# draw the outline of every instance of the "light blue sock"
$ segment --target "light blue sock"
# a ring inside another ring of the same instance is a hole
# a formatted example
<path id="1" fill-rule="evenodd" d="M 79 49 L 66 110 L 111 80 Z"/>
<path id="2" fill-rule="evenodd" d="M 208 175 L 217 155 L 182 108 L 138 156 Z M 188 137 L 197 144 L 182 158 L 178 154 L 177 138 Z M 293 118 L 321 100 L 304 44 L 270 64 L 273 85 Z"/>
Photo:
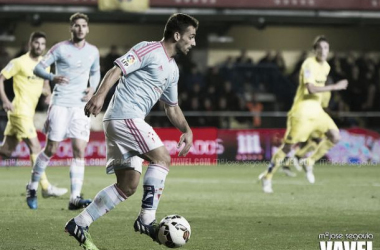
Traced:
<path id="1" fill-rule="evenodd" d="M 49 157 L 43 152 L 45 151 L 41 151 L 39 155 L 37 157 L 35 163 L 33 167 L 31 178 L 29 185 L 29 189 L 37 190 L 38 188 L 38 184 L 40 180 L 41 176 L 45 171 L 45 170 L 49 163 L 51 157 Z"/>
<path id="2" fill-rule="evenodd" d="M 159 201 L 161 197 L 162 193 L 164 189 L 165 180 L 169 170 L 168 168 L 162 165 L 154 164 L 150 164 L 144 176 L 144 180 L 143 184 L 144 192 L 142 200 L 142 206 L 141 210 L 140 215 L 144 224 L 150 224 L 155 218 L 155 213 L 158 207 Z"/>
<path id="3" fill-rule="evenodd" d="M 118 188 L 116 183 L 105 188 L 98 193 L 95 197 L 92 203 L 82 211 L 79 215 L 74 218 L 75 222 L 80 226 L 86 227 L 91 225 L 90 224 L 111 210 L 117 205 L 121 202 L 127 199 L 127 196 Z"/>

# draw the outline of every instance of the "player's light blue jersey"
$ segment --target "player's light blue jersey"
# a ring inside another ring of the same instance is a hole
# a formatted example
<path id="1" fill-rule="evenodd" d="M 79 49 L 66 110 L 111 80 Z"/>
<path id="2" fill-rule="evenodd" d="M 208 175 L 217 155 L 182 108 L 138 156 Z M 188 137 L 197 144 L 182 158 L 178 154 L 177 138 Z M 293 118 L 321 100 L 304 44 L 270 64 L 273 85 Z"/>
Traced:
<path id="1" fill-rule="evenodd" d="M 99 52 L 97 48 L 85 41 L 85 45 L 81 48 L 76 47 L 70 40 L 59 43 L 52 47 L 40 63 L 45 68 L 55 62 L 55 75 L 60 75 L 69 79 L 69 83 L 64 85 L 56 84 L 53 91 L 52 98 L 52 104 L 55 105 L 69 107 L 84 107 L 87 102 L 80 100 L 86 95 L 85 91 L 88 85 L 90 75 L 99 75 L 98 80 L 100 77 Z M 98 81 L 91 87 L 96 88 Z"/>
<path id="2" fill-rule="evenodd" d="M 141 42 L 133 47 L 130 51 L 115 61 L 115 64 L 122 70 L 123 74 L 109 105 L 103 120 L 129 119 L 136 118 L 140 118 L 144 119 L 158 100 L 160 100 L 172 106 L 178 105 L 178 92 L 177 88 L 179 76 L 179 72 L 178 67 L 174 59 L 169 57 L 161 42 Z"/>

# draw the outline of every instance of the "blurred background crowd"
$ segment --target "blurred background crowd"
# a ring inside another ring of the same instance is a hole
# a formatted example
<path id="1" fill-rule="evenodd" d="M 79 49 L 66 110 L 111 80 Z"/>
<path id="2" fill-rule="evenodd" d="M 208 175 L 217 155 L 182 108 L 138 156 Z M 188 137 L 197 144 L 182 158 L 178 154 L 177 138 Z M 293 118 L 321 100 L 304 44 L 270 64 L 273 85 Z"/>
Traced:
<path id="1" fill-rule="evenodd" d="M 281 121 L 273 117 L 260 117 L 260 115 L 242 116 L 238 113 L 234 116 L 225 116 L 220 112 L 240 112 L 249 111 L 258 113 L 276 111 L 285 112 L 290 109 L 298 83 L 299 71 L 303 61 L 309 56 L 308 52 L 302 52 L 293 65 L 286 65 L 281 51 L 268 51 L 265 56 L 256 61 L 251 58 L 246 50 L 242 50 L 239 56 L 229 56 L 217 64 L 211 67 L 203 68 L 189 57 L 180 57 L 176 60 L 180 69 L 179 92 L 179 102 L 183 111 L 194 111 L 193 115 L 188 116 L 188 120 L 191 126 L 198 127 L 240 128 L 281 127 Z M 333 93 L 329 104 L 328 111 L 340 127 L 365 126 L 379 126 L 377 119 L 373 118 L 364 119 L 359 116 L 351 117 L 339 117 L 338 114 L 345 112 L 367 112 L 380 110 L 380 65 L 379 58 L 373 54 L 349 52 L 343 53 L 332 53 L 329 60 L 331 68 L 329 80 L 335 82 L 341 79 L 348 79 L 349 83 L 347 91 Z M 112 45 L 106 55 L 101 58 L 101 70 L 102 76 L 112 67 L 115 59 L 121 56 L 123 52 L 116 45 Z M 3 69 L 10 59 L 14 58 L 26 53 L 28 47 L 24 44 L 16 54 L 11 56 L 4 46 L 0 46 L 0 65 Z M 148 117 L 153 126 L 162 127 L 170 126 L 169 121 L 161 116 Z M 45 111 L 47 107 L 42 96 L 36 111 Z M 6 91 L 11 98 L 13 94 L 12 84 L 5 84 Z M 116 86 L 108 94 L 103 110 L 105 110 L 111 98 Z M 197 115 L 200 111 L 222 115 L 218 116 Z M 163 110 L 162 104 L 158 103 L 152 110 L 159 111 Z"/>

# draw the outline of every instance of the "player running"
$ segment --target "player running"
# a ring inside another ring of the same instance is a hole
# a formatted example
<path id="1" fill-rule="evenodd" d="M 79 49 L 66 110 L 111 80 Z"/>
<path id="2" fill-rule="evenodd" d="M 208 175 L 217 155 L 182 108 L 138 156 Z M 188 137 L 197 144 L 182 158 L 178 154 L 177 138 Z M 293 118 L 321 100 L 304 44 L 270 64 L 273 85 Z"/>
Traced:
<path id="1" fill-rule="evenodd" d="M 308 153 L 312 152 L 316 149 L 318 145 L 325 136 L 324 134 L 317 131 L 314 131 L 310 136 L 306 142 L 302 142 L 297 144 L 293 157 L 286 157 L 284 160 L 284 165 L 282 166 L 282 170 L 287 176 L 291 177 L 295 177 L 296 175 L 290 168 L 291 163 L 298 171 L 302 171 L 302 167 L 299 162 L 304 158 L 305 158 Z M 331 92 L 323 92 L 321 99 L 321 104 L 327 113 L 328 106 L 331 96 Z M 292 156 L 292 153 L 287 154 Z"/>
<path id="2" fill-rule="evenodd" d="M 86 103 L 92 96 L 97 87 L 100 80 L 99 52 L 96 47 L 86 42 L 85 38 L 89 31 L 87 14 L 77 13 L 70 17 L 71 31 L 71 39 L 66 41 L 61 42 L 52 47 L 48 53 L 40 63 L 34 69 L 35 74 L 45 79 L 51 80 L 56 84 L 53 91 L 51 104 L 48 111 L 48 115 L 44 130 L 47 135 L 47 143 L 45 147 L 38 156 L 32 173 L 30 182 L 27 187 L 27 204 L 32 209 L 37 209 L 37 199 L 36 192 L 41 174 L 44 172 L 51 158 L 56 152 L 60 142 L 67 138 L 71 139 L 73 151 L 73 158 L 70 167 L 71 192 L 68 210 L 75 210 L 85 207 L 92 202 L 81 197 L 81 191 L 84 179 L 85 159 L 85 150 L 90 134 L 90 118 L 84 115 L 83 108 Z M 49 67 L 53 63 L 55 63 L 56 69 L 56 75 L 46 72 L 45 68 Z M 91 85 L 88 87 L 88 81 Z"/>
<path id="3" fill-rule="evenodd" d="M 34 32 L 30 35 L 29 44 L 29 51 L 23 55 L 10 61 L 6 67 L 1 71 L 0 78 L 0 95 L 4 109 L 7 113 L 9 119 L 4 132 L 4 140 L 0 148 L 0 155 L 9 158 L 20 141 L 24 141 L 27 145 L 30 151 L 30 158 L 32 166 L 36 163 L 37 154 L 42 150 L 39 142 L 33 120 L 35 109 L 38 103 L 39 98 L 42 94 L 46 96 L 46 101 L 49 102 L 51 93 L 49 82 L 40 78 L 33 74 L 33 69 L 42 59 L 42 55 L 46 47 L 46 35 L 42 32 Z M 42 194 L 44 198 L 61 196 L 67 192 L 67 188 L 58 188 L 50 184 L 46 176 L 45 172 L 42 172 L 39 182 L 41 186 Z M 13 77 L 13 88 L 15 96 L 12 102 L 10 102 L 4 90 L 4 81 Z M 45 70 L 49 72 L 49 67 Z"/>
<path id="4" fill-rule="evenodd" d="M 184 148 L 180 151 L 179 156 L 185 156 L 192 146 L 193 134 L 178 104 L 178 88 L 179 70 L 174 58 L 178 54 L 186 55 L 196 44 L 195 39 L 198 21 L 189 15 L 179 13 L 171 16 L 165 25 L 164 37 L 161 41 L 153 42 L 142 42 L 137 44 L 127 53 L 115 61 L 115 66 L 107 72 L 98 91 L 85 106 L 86 115 L 95 115 L 99 114 L 107 94 L 111 87 L 119 80 L 118 85 L 106 112 L 103 123 L 106 138 L 107 152 L 107 173 L 116 173 L 116 183 L 105 188 L 96 195 L 93 202 L 81 213 L 66 224 L 65 230 L 72 236 L 86 249 L 97 249 L 93 243 L 88 232 L 88 227 L 95 221 L 134 194 L 139 183 L 142 167 L 142 158 L 148 161 L 149 165 L 143 179 L 143 186 L 144 190 L 140 212 L 134 224 L 134 230 L 146 234 L 156 241 L 157 234 L 155 222 L 156 212 L 164 187 L 166 177 L 169 171 L 169 166 L 171 161 L 169 153 L 152 127 L 146 123 L 144 119 L 158 100 L 164 102 L 166 114 L 174 126 L 182 132 L 179 142 L 178 147 L 185 143 Z"/>
<path id="5" fill-rule="evenodd" d="M 296 143 L 305 142 L 315 130 L 327 136 L 318 144 L 318 146 L 311 156 L 306 159 L 303 163 L 306 173 L 307 178 L 311 184 L 315 182 L 313 171 L 314 163 L 328 152 L 340 139 L 339 131 L 335 123 L 323 109 L 321 103 L 321 96 L 323 92 L 336 91 L 346 89 L 348 84 L 348 80 L 343 80 L 331 85 L 325 86 L 330 67 L 326 60 L 329 52 L 329 44 L 327 40 L 324 36 L 318 36 L 313 43 L 313 48 L 316 55 L 305 60 L 301 67 L 299 84 L 292 108 L 288 114 L 287 127 L 286 133 L 284 139 L 285 142 L 273 156 L 267 170 L 259 176 L 262 182 L 262 188 L 265 193 L 272 193 L 272 176 L 282 164 L 284 159 Z"/>

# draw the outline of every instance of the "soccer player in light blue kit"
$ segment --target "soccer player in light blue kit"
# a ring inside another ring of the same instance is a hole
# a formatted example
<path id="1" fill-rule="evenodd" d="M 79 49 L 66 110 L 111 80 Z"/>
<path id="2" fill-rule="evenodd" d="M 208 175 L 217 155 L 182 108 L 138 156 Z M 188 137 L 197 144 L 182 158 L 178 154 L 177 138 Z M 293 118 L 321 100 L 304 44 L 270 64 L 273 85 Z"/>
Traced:
<path id="1" fill-rule="evenodd" d="M 85 152 L 90 133 L 90 118 L 84 114 L 83 109 L 86 103 L 92 96 L 95 91 L 100 80 L 99 52 L 97 48 L 84 40 L 89 31 L 87 14 L 77 13 L 70 17 L 72 39 L 61 42 L 52 47 L 43 60 L 35 67 L 34 72 L 39 77 L 53 81 L 56 84 L 53 91 L 51 104 L 49 108 L 47 120 L 45 124 L 44 131 L 47 135 L 47 143 L 44 149 L 40 152 L 34 165 L 30 181 L 27 187 L 27 204 L 32 209 L 37 209 L 37 199 L 36 192 L 41 174 L 45 171 L 50 159 L 57 151 L 60 142 L 67 138 L 71 139 L 73 151 L 73 158 L 70 168 L 71 190 L 69 205 L 69 210 L 75 210 L 88 206 L 92 201 L 84 199 L 80 196 L 84 178 Z M 54 61 L 56 66 L 56 74 L 47 73 L 44 69 L 50 66 Z"/>
<path id="2" fill-rule="evenodd" d="M 143 185 L 144 191 L 140 213 L 134 224 L 135 231 L 146 234 L 157 242 L 157 228 L 155 222 L 156 211 L 162 194 L 171 159 L 167 150 L 153 128 L 143 120 L 158 100 L 164 102 L 166 114 L 174 126 L 182 132 L 178 146 L 184 145 L 178 156 L 185 156 L 192 146 L 193 134 L 178 104 L 178 94 L 177 87 L 179 76 L 179 70 L 173 57 L 180 53 L 186 55 L 192 47 L 196 45 L 195 39 L 198 22 L 195 18 L 185 14 L 173 14 L 167 22 L 164 32 L 164 38 L 158 42 L 142 42 L 136 45 L 127 53 L 115 61 L 115 66 L 107 72 L 97 92 L 85 106 L 86 115 L 92 114 L 96 116 L 102 108 L 106 95 L 112 86 L 119 80 L 119 83 L 106 112 L 103 122 L 107 146 L 107 173 L 116 173 L 116 183 L 105 188 L 96 195 L 93 202 L 77 216 L 69 221 L 64 229 L 79 242 L 84 248 L 93 250 L 98 249 L 94 244 L 88 232 L 88 227 L 95 221 L 134 194 L 138 185 L 142 169 L 142 159 L 148 160 L 149 165 L 143 179 Z"/>

